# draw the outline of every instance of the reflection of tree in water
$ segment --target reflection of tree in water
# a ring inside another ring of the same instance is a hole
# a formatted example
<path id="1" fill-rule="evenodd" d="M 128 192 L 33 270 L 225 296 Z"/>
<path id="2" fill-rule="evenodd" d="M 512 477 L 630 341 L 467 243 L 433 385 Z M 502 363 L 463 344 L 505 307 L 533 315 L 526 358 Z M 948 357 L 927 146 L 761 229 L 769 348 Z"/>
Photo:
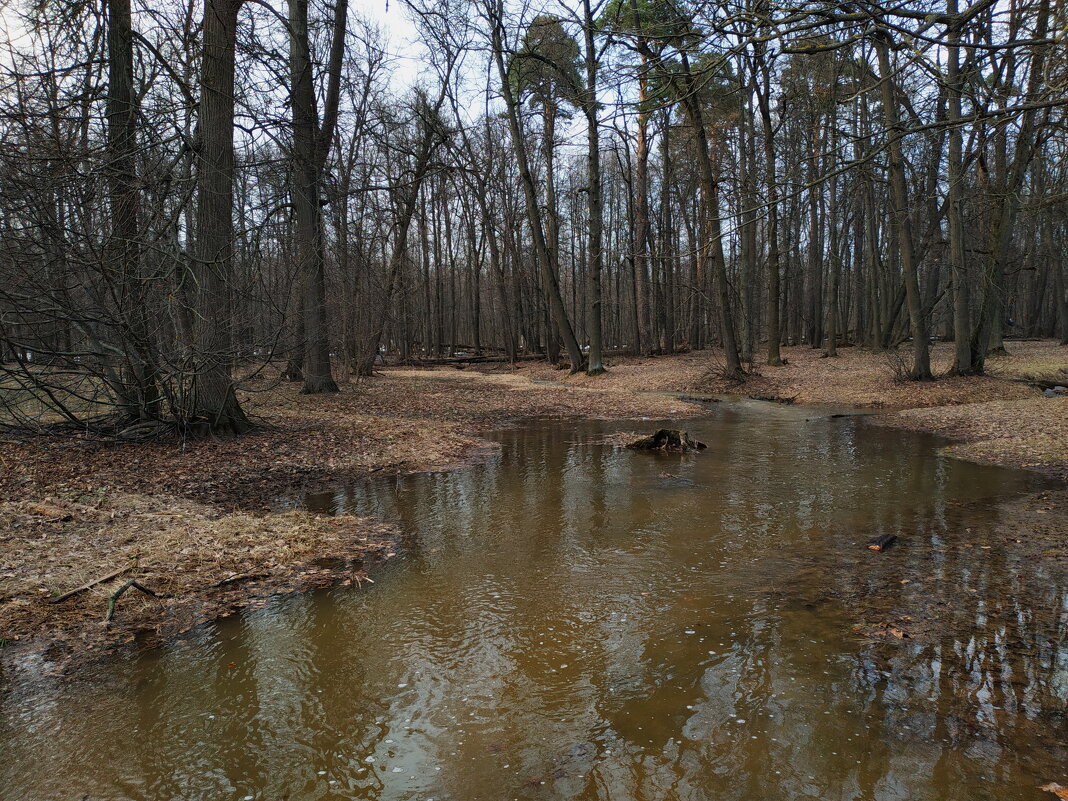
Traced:
<path id="1" fill-rule="evenodd" d="M 1068 759 L 1068 746 L 1064 741 L 1068 695 L 1068 648 L 1066 644 L 1066 600 L 1062 582 L 1051 582 L 1042 563 L 1016 560 L 1005 546 L 992 545 L 988 551 L 975 547 L 950 548 L 936 578 L 910 599 L 926 617 L 918 638 L 901 642 L 876 642 L 866 646 L 856 662 L 857 682 L 870 689 L 867 708 L 873 717 L 881 717 L 878 738 L 884 742 L 925 743 L 938 755 L 932 768 L 939 785 L 950 788 L 961 776 L 998 776 L 1001 782 L 1017 779 L 1027 784 Z"/>

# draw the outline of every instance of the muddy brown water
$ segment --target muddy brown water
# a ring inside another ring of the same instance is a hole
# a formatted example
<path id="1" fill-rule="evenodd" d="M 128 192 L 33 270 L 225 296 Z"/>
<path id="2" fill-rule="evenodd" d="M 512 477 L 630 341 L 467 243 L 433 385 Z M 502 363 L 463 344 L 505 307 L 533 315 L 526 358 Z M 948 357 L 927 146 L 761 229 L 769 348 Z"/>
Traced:
<path id="1" fill-rule="evenodd" d="M 371 481 L 305 499 L 313 510 L 371 514 L 398 521 L 407 532 L 398 557 L 374 574 L 375 584 L 275 599 L 265 608 L 203 627 L 161 649 L 109 661 L 76 677 L 52 677 L 46 663 L 26 662 L 8 676 L 0 707 L 0 799 L 380 799 L 389 801 L 539 799 L 667 800 L 862 799 L 1041 799 L 1044 781 L 1068 782 L 1068 606 L 1064 577 L 1033 555 L 1043 547 L 1005 537 L 1003 503 L 1041 485 L 1033 475 L 943 458 L 932 438 L 765 404 L 721 404 L 687 427 L 710 448 L 693 457 L 633 453 L 605 443 L 605 435 L 654 423 L 545 423 L 502 432 L 500 456 L 464 471 Z M 881 555 L 864 548 L 870 536 L 899 532 L 901 541 Z"/>

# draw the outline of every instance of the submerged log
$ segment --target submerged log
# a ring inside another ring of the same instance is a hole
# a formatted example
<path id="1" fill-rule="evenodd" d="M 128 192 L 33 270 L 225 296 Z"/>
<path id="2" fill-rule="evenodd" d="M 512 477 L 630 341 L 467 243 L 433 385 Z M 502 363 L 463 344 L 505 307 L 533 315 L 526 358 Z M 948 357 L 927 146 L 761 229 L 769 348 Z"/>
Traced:
<path id="1" fill-rule="evenodd" d="M 876 537 L 869 541 L 868 546 L 867 544 L 868 549 L 877 552 L 883 552 L 893 544 L 896 540 L 897 536 L 893 534 L 884 534 Z"/>
<path id="2" fill-rule="evenodd" d="M 704 449 L 707 445 L 689 437 L 688 432 L 676 429 L 659 429 L 651 435 L 640 438 L 625 446 L 631 449 L 673 451 L 681 452 Z"/>

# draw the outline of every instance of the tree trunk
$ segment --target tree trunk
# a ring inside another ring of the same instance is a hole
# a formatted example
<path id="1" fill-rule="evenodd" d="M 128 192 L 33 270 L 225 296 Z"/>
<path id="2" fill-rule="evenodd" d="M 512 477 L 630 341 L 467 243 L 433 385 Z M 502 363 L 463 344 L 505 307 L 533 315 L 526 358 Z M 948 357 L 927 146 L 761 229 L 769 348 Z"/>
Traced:
<path id="1" fill-rule="evenodd" d="M 962 80 L 960 75 L 959 54 L 960 29 L 957 21 L 949 24 L 949 44 L 947 48 L 947 81 L 948 95 L 947 112 L 948 134 L 948 175 L 947 206 L 951 276 L 953 287 L 953 325 L 955 353 L 951 373 L 959 375 L 973 372 L 969 291 L 964 258 L 964 235 L 962 218 L 963 136 L 960 128 Z M 958 13 L 958 0 L 947 0 L 947 13 L 954 16 Z"/>
<path id="2" fill-rule="evenodd" d="M 1020 207 L 1020 197 L 1027 171 L 1035 149 L 1035 123 L 1038 109 L 1028 108 L 1022 114 L 1019 132 L 1016 137 L 1013 160 L 1005 180 L 999 181 L 998 198 L 994 212 L 996 216 L 984 284 L 986 289 L 972 336 L 972 373 L 980 374 L 984 372 L 986 355 L 993 346 L 1003 348 L 1001 340 L 1002 333 L 1003 305 L 1002 288 L 1005 268 Z M 1038 99 L 1044 85 L 1044 63 L 1048 45 L 1045 41 L 1049 21 L 1050 7 L 1049 0 L 1041 0 L 1036 21 L 1028 85 L 1024 100 L 1028 102 Z"/>
<path id="3" fill-rule="evenodd" d="M 197 157 L 197 197 L 195 245 L 193 267 L 197 288 L 197 316 L 194 323 L 195 347 L 191 423 L 214 432 L 244 433 L 251 426 L 236 397 L 231 376 L 230 329 L 232 325 L 228 300 L 233 241 L 234 111 L 235 61 L 237 17 L 244 0 L 205 0 L 200 89 L 200 145 Z"/>
<path id="4" fill-rule="evenodd" d="M 544 129 L 543 134 L 543 154 L 545 169 L 545 217 L 546 251 L 553 284 L 559 286 L 559 230 L 558 207 L 555 183 L 555 137 L 557 110 L 552 102 L 547 101 L 543 108 Z M 560 337 L 559 326 L 550 309 L 546 322 L 546 354 L 549 361 L 556 365 L 560 360 Z M 544 282 L 542 291 L 547 293 L 551 282 Z M 546 294 L 546 303 L 551 306 L 552 299 Z"/>
<path id="5" fill-rule="evenodd" d="M 118 275 L 118 310 L 125 322 L 121 335 L 125 363 L 115 387 L 124 416 L 131 420 L 147 420 L 160 416 L 161 399 L 157 380 L 158 370 L 148 305 L 148 280 L 142 269 L 140 218 L 141 193 L 137 186 L 136 166 L 138 102 L 134 85 L 133 37 L 130 0 L 108 0 L 108 54 L 107 139 L 108 161 L 106 170 L 111 214 L 111 232 L 108 248 L 109 259 Z"/>
<path id="6" fill-rule="evenodd" d="M 725 362 L 724 373 L 731 378 L 744 378 L 739 356 L 732 314 L 723 248 L 717 183 L 712 163 L 704 116 L 687 56 L 683 51 L 682 56 L 683 104 L 694 130 L 697 147 L 696 154 L 701 182 L 701 191 L 704 203 L 704 216 L 708 226 L 708 242 L 702 243 L 702 250 L 710 255 L 716 285 L 718 292 L 720 325 Z"/>
<path id="7" fill-rule="evenodd" d="M 901 131 L 889 57 L 888 34 L 880 29 L 874 38 L 879 63 L 881 96 L 889 144 L 888 150 L 893 216 L 898 235 L 898 244 L 901 261 L 913 343 L 913 364 L 909 375 L 912 380 L 929 380 L 933 378 L 931 371 L 927 328 L 922 306 L 909 211 L 908 196 L 901 143 Z"/>
<path id="8" fill-rule="evenodd" d="M 783 366 L 780 345 L 781 340 L 780 313 L 781 294 L 780 283 L 780 253 L 778 233 L 778 188 L 776 174 L 776 159 L 774 147 L 774 132 L 770 111 L 770 67 L 767 63 L 765 49 L 762 45 L 759 50 L 760 56 L 761 81 L 755 83 L 758 87 L 758 102 L 763 128 L 763 146 L 767 187 L 767 216 L 766 220 L 768 291 L 766 315 L 767 319 L 767 366 Z"/>
<path id="9" fill-rule="evenodd" d="M 511 136 L 527 207 L 527 216 L 533 242 L 533 246 L 541 274 L 545 294 L 552 320 L 559 332 L 569 353 L 572 373 L 583 369 L 584 361 L 561 295 L 557 276 L 553 271 L 534 182 L 530 168 L 518 114 L 518 103 L 511 90 L 508 73 L 504 60 L 503 22 L 500 18 L 501 9 L 499 5 L 491 9 L 492 48 L 505 102 Z"/>
<path id="10" fill-rule="evenodd" d="M 337 393 L 338 387 L 332 376 L 330 356 L 322 214 L 320 201 L 322 168 L 332 141 L 337 104 L 347 7 L 345 0 L 336 1 L 324 127 L 320 132 L 308 28 L 308 0 L 289 0 L 291 103 L 293 131 L 293 157 L 294 255 L 300 266 L 304 290 L 303 307 L 305 352 L 303 394 Z"/>
<path id="11" fill-rule="evenodd" d="M 649 209 L 649 142 L 648 130 L 650 114 L 649 110 L 647 65 L 643 63 L 638 74 L 638 102 L 634 191 L 634 243 L 636 308 L 638 321 L 638 352 L 649 355 L 653 348 L 651 319 L 649 260 L 650 228 Z"/>
<path id="12" fill-rule="evenodd" d="M 589 343 L 587 373 L 592 376 L 603 373 L 602 293 L 601 278 L 603 263 L 603 231 L 602 186 L 599 144 L 599 123 L 597 111 L 598 61 L 594 38 L 594 21 L 589 0 L 583 0 L 586 84 L 583 108 L 587 125 L 587 187 L 588 219 L 587 269 L 588 289 L 587 323 Z"/>

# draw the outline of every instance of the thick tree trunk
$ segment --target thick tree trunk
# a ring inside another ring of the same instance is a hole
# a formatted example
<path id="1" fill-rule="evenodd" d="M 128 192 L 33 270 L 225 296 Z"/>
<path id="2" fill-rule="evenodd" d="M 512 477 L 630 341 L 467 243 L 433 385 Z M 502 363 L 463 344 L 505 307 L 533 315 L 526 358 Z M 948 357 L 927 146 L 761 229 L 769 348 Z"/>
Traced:
<path id="1" fill-rule="evenodd" d="M 648 128 L 649 124 L 647 67 L 644 63 L 640 69 L 638 78 L 639 100 L 635 160 L 634 201 L 634 230 L 635 288 L 638 336 L 637 346 L 640 353 L 649 354 L 654 346 L 651 329 L 650 279 L 649 256 L 650 232 L 649 205 L 649 141 Z"/>
<path id="2" fill-rule="evenodd" d="M 559 222 L 555 180 L 555 140 L 557 109 L 551 102 L 546 102 L 543 108 L 544 129 L 543 134 L 543 155 L 545 170 L 545 214 L 546 250 L 553 284 L 559 285 Z M 546 354 L 549 361 L 556 365 L 560 360 L 560 341 L 561 337 L 558 324 L 550 309 L 546 325 Z M 543 292 L 548 292 L 549 282 L 544 282 Z M 546 304 L 551 306 L 552 299 L 546 294 Z"/>
<path id="3" fill-rule="evenodd" d="M 337 393 L 338 387 L 332 376 L 329 341 L 329 326 L 326 297 L 326 276 L 323 243 L 323 226 L 320 199 L 322 169 L 331 143 L 338 99 L 338 84 L 344 50 L 346 1 L 340 0 L 336 3 L 325 124 L 320 132 L 308 28 L 308 0 L 289 0 L 291 105 L 293 132 L 293 157 L 294 255 L 299 264 L 303 282 L 304 347 L 305 351 L 303 394 Z"/>
<path id="4" fill-rule="evenodd" d="M 235 61 L 237 17 L 244 0 L 205 0 L 200 88 L 199 149 L 197 156 L 197 198 L 195 242 L 193 268 L 197 286 L 197 315 L 194 323 L 195 355 L 192 395 L 192 423 L 215 432 L 243 433 L 251 426 L 235 395 L 231 373 L 232 360 L 230 331 L 232 324 L 228 294 L 232 260 L 234 151 L 233 144 Z"/>
<path id="5" fill-rule="evenodd" d="M 670 151 L 670 118 L 669 113 L 666 109 L 664 113 L 665 123 L 661 136 L 662 189 L 661 194 L 661 226 L 659 255 L 663 263 L 665 294 L 664 314 L 665 318 L 665 349 L 669 354 L 675 352 L 677 336 L 676 325 L 676 289 L 675 285 L 676 261 L 676 232 L 673 224 L 671 194 L 670 189 L 673 178 L 673 163 Z"/>
<path id="6" fill-rule="evenodd" d="M 697 88 L 686 54 L 682 53 L 683 104 L 694 130 L 697 147 L 696 154 L 701 182 L 701 190 L 704 206 L 704 216 L 708 226 L 708 241 L 702 244 L 702 249 L 711 259 L 718 297 L 721 334 L 725 361 L 724 374 L 732 378 L 744 378 L 737 346 L 723 247 L 717 183 L 713 167 L 705 123 Z"/>
<path id="7" fill-rule="evenodd" d="M 752 364 L 755 333 L 755 305 L 753 299 L 755 277 L 757 273 L 757 207 L 759 202 L 756 189 L 755 125 L 752 104 L 753 85 L 748 83 L 745 72 L 745 59 L 740 58 L 738 67 L 742 109 L 738 127 L 739 137 L 739 225 L 740 295 L 741 305 L 740 356 L 743 362 Z"/>
<path id="8" fill-rule="evenodd" d="M 108 158 L 107 171 L 111 225 L 108 254 L 118 279 L 118 311 L 126 323 L 120 334 L 125 362 L 115 388 L 123 415 L 132 420 L 148 420 L 160 416 L 161 398 L 157 380 L 158 375 L 147 290 L 150 284 L 142 268 L 140 217 L 141 193 L 138 188 L 136 167 L 138 102 L 134 85 L 133 37 L 130 0 L 108 0 L 107 43 L 108 47 L 107 144 Z"/>
<path id="9" fill-rule="evenodd" d="M 841 260 L 839 236 L 838 205 L 838 179 L 835 175 L 829 182 L 827 217 L 829 232 L 829 241 L 828 254 L 830 265 L 826 288 L 825 311 L 826 316 L 823 333 L 826 356 L 831 358 L 838 357 L 837 342 L 839 334 L 838 318 L 839 300 L 839 278 L 841 270 Z M 830 152 L 837 152 L 838 141 L 836 124 L 832 120 L 831 131 L 831 143 Z"/>
<path id="10" fill-rule="evenodd" d="M 776 159 L 774 145 L 774 132 L 770 110 L 770 65 L 767 64 L 765 50 L 761 46 L 761 83 L 758 92 L 758 102 L 763 128 L 763 148 L 767 186 L 767 211 L 766 226 L 767 248 L 767 281 L 768 291 L 766 315 L 767 319 L 767 366 L 783 366 L 780 345 L 782 336 L 780 322 L 781 291 L 780 286 L 780 259 L 778 213 L 778 187 L 776 175 Z"/>

